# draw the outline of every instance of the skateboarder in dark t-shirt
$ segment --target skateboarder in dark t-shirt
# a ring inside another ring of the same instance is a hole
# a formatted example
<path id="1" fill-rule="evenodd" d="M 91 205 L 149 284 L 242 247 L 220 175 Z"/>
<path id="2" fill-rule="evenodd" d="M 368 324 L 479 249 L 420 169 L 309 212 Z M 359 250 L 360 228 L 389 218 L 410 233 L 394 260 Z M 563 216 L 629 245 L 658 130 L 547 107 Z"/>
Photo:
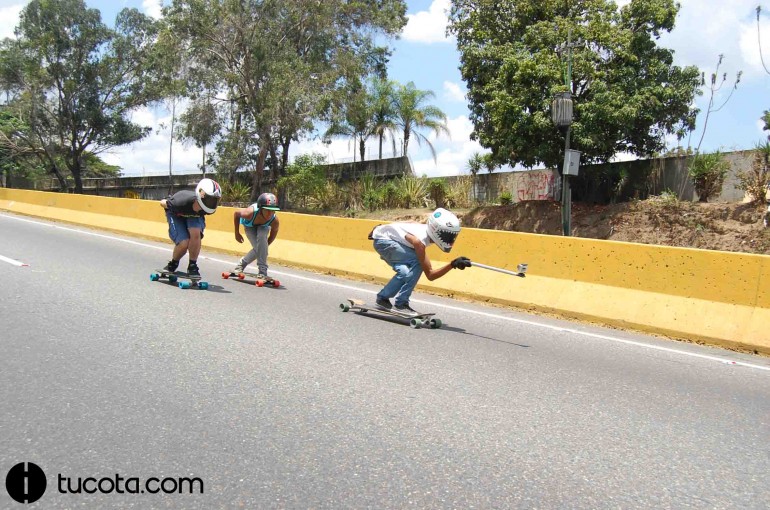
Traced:
<path id="1" fill-rule="evenodd" d="M 165 209 L 169 228 L 169 236 L 175 245 L 173 251 L 172 258 L 163 270 L 173 272 L 177 270 L 180 259 L 189 252 L 188 275 L 195 277 L 200 276 L 197 260 L 201 247 L 201 242 L 205 225 L 205 216 L 215 212 L 221 198 L 221 188 L 217 182 L 208 178 L 203 178 L 197 185 L 195 191 L 187 190 L 182 190 L 167 198 L 160 201 L 161 206 Z"/>

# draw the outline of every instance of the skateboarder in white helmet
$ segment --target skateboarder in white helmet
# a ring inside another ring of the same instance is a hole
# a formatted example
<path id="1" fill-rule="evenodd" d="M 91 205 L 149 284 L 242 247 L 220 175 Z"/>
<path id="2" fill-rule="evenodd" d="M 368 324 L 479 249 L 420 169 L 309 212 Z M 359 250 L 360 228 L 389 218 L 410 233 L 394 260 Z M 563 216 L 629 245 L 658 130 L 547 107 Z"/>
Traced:
<path id="1" fill-rule="evenodd" d="M 182 257 L 187 253 L 189 254 L 188 271 L 189 276 L 200 276 L 197 260 L 201 247 L 201 242 L 205 225 L 205 216 L 215 213 L 222 195 L 220 185 L 211 178 L 204 178 L 196 186 L 195 191 L 187 190 L 182 190 L 167 198 L 160 201 L 161 206 L 165 209 L 169 228 L 169 237 L 175 244 L 171 259 L 163 270 L 171 272 L 176 271 Z"/>
<path id="2" fill-rule="evenodd" d="M 410 223 L 402 222 L 379 225 L 370 233 L 369 238 L 373 240 L 374 248 L 383 260 L 391 266 L 396 274 L 377 295 L 376 304 L 385 309 L 393 308 L 389 298 L 395 298 L 395 310 L 416 313 L 408 303 L 413 290 L 423 272 L 430 281 L 434 280 L 443 276 L 452 269 L 459 269 L 463 270 L 471 265 L 470 259 L 460 256 L 438 270 L 433 269 L 425 248 L 434 243 L 444 252 L 450 252 L 461 227 L 460 222 L 456 215 L 446 209 L 438 208 L 428 217 L 427 223 Z"/>
<path id="3" fill-rule="evenodd" d="M 244 225 L 244 229 L 246 236 L 252 245 L 252 249 L 240 259 L 238 263 L 231 272 L 235 274 L 241 273 L 245 270 L 246 266 L 256 260 L 258 268 L 258 278 L 267 278 L 268 266 L 267 262 L 268 254 L 268 246 L 273 243 L 279 232 L 279 220 L 275 212 L 280 210 L 276 196 L 272 193 L 261 193 L 256 202 L 247 207 L 234 211 L 234 222 L 235 238 L 239 243 L 243 243 L 243 237 L 240 232 L 240 224 Z"/>

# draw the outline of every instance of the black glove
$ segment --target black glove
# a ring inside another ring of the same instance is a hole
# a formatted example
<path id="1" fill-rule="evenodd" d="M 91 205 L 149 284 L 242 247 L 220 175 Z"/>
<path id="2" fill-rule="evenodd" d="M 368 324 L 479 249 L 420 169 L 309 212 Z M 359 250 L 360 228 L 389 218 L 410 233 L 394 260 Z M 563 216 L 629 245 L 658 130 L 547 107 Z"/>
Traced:
<path id="1" fill-rule="evenodd" d="M 471 267 L 471 260 L 466 257 L 462 257 L 462 256 L 453 260 L 451 263 L 452 268 L 457 269 L 463 270 L 467 267 Z"/>

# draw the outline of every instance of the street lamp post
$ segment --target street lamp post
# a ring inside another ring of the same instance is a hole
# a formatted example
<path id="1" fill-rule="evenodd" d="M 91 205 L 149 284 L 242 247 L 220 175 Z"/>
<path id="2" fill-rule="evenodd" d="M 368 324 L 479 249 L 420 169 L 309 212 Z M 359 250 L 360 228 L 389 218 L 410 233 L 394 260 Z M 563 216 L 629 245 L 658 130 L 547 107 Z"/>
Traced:
<path id="1" fill-rule="evenodd" d="M 568 66 L 565 82 L 568 91 L 557 94 L 552 103 L 552 120 L 557 127 L 565 130 L 565 161 L 562 173 L 562 215 L 563 235 L 571 236 L 571 193 L 568 170 L 572 165 L 570 146 L 571 125 L 573 118 L 573 103 L 571 95 L 572 48 L 581 45 L 580 41 L 573 43 L 571 39 L 572 32 L 571 28 L 568 32 L 568 40 L 565 46 L 557 47 L 557 52 L 561 53 L 566 45 L 568 54 L 567 62 Z"/>
<path id="2" fill-rule="evenodd" d="M 554 99 L 552 105 L 552 119 L 555 125 L 560 128 L 565 130 L 565 157 L 568 153 L 570 144 L 570 138 L 573 109 L 573 104 L 570 91 L 558 94 Z M 569 183 L 569 176 L 563 169 L 562 174 L 562 193 L 561 202 L 563 235 L 570 236 L 571 202 L 571 191 Z"/>

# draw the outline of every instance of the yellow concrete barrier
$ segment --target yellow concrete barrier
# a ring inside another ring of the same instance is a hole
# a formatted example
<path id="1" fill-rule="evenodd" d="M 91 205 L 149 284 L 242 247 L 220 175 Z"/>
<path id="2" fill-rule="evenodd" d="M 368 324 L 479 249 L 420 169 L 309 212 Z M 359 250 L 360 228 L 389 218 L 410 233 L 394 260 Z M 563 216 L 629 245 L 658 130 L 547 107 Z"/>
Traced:
<path id="1" fill-rule="evenodd" d="M 464 228 L 451 255 L 430 247 L 430 255 L 437 265 L 461 254 L 481 263 L 514 270 L 519 262 L 529 263 L 528 277 L 523 279 L 477 268 L 450 272 L 446 277 L 430 282 L 423 278 L 419 287 L 429 291 L 507 305 L 626 328 L 770 354 L 770 257 L 766 256 L 519 233 Z M 281 233 L 269 252 L 273 262 L 380 281 L 388 280 L 393 273 L 373 250 L 367 234 L 379 221 L 336 218 L 280 212 Z M 0 209 L 160 240 L 168 241 L 165 217 L 157 201 L 140 200 L 0 189 Z M 208 219 L 203 247 L 230 253 L 234 261 L 250 247 L 233 240 L 232 208 L 222 207 Z"/>

